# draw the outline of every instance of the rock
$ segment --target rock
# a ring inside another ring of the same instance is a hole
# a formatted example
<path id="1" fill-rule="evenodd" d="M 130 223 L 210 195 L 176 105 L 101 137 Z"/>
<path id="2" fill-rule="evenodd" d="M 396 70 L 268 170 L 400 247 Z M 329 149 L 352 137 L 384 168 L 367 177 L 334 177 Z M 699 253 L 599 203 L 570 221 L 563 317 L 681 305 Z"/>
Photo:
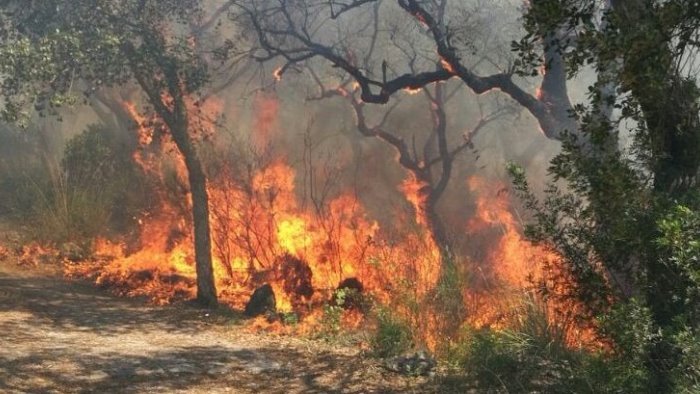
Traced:
<path id="1" fill-rule="evenodd" d="M 437 364 L 434 358 L 424 351 L 420 351 L 410 355 L 400 356 L 387 361 L 385 365 L 387 369 L 404 375 L 415 376 L 430 376 L 434 374 L 434 370 Z"/>
<path id="2" fill-rule="evenodd" d="M 251 317 L 259 316 L 265 314 L 276 314 L 276 301 L 274 292 L 272 288 L 269 284 L 265 284 L 254 291 L 245 307 L 245 311 L 244 312 L 246 316 Z"/>

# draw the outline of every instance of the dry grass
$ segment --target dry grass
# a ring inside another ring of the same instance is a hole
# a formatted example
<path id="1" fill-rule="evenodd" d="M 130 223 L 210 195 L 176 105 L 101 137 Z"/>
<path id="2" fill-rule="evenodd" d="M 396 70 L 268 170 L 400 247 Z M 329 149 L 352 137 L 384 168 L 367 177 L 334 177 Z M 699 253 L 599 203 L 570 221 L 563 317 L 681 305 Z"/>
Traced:
<path id="1" fill-rule="evenodd" d="M 10 253 L 0 263 L 0 354 L 0 392 L 240 392 L 299 393 L 332 392 L 360 393 L 377 392 L 436 392 L 440 390 L 427 379 L 403 377 L 386 371 L 378 361 L 362 356 L 357 348 L 339 347 L 320 341 L 248 332 L 234 313 L 205 311 L 185 304 L 163 307 L 152 307 L 137 299 L 121 299 L 105 293 L 86 283 L 63 280 L 56 266 L 18 267 L 16 257 Z"/>

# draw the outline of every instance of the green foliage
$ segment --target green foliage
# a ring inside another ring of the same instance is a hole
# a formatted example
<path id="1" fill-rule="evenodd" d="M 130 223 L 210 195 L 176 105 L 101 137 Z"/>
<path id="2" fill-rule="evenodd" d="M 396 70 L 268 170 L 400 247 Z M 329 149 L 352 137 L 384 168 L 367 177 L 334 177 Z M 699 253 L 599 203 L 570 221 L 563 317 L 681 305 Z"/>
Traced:
<path id="1" fill-rule="evenodd" d="M 670 373 L 677 391 L 681 393 L 695 393 L 700 392 L 700 336 L 696 331 L 686 327 L 675 335 L 673 339 L 680 354 L 680 360 Z"/>
<path id="2" fill-rule="evenodd" d="M 288 325 L 295 325 L 299 323 L 299 317 L 297 313 L 293 312 L 288 312 L 286 313 L 282 313 L 280 314 L 280 318 L 283 324 Z"/>
<path id="3" fill-rule="evenodd" d="M 384 308 L 376 308 L 376 316 L 377 326 L 376 331 L 370 341 L 370 345 L 373 353 L 376 357 L 385 358 L 397 356 L 409 350 L 413 344 L 413 340 L 410 329 L 408 325 L 388 310 Z"/>
<path id="4" fill-rule="evenodd" d="M 564 343 L 564 334 L 561 328 L 548 321 L 543 305 L 536 302 L 533 298 L 526 297 L 521 308 L 521 319 L 509 329 L 501 331 L 486 328 L 478 330 L 468 329 L 462 333 L 460 340 L 453 344 L 448 356 L 451 365 L 462 370 L 475 381 L 480 389 L 491 391 L 520 392 L 531 392 L 535 391 L 556 392 L 559 386 L 575 387 L 571 381 L 572 377 L 572 364 L 579 355 L 567 349 Z"/>
<path id="5" fill-rule="evenodd" d="M 44 166 L 19 176 L 5 178 L 4 182 L 13 182 L 17 186 L 9 197 L 11 212 L 17 221 L 25 224 L 31 236 L 35 239 L 60 244 L 72 241 L 84 245 L 98 235 L 106 235 L 109 230 L 124 230 L 134 223 L 132 219 L 143 206 L 145 190 L 132 185 L 139 185 L 140 175 L 131 161 L 129 152 L 110 137 L 110 132 L 98 126 L 90 126 L 86 131 L 70 140 L 66 146 L 63 160 L 59 166 L 45 162 Z"/>
<path id="6" fill-rule="evenodd" d="M 655 242 L 666 252 L 662 255 L 663 263 L 670 269 L 678 272 L 684 281 L 690 284 L 687 293 L 682 301 L 688 312 L 693 314 L 692 321 L 698 322 L 700 317 L 700 211 L 692 209 L 684 205 L 675 205 L 668 214 L 659 219 L 658 223 L 659 235 Z"/>
<path id="7" fill-rule="evenodd" d="M 435 289 L 435 299 L 434 304 L 440 308 L 440 313 L 445 316 L 446 320 L 450 319 L 456 322 L 462 320 L 456 317 L 462 317 L 466 313 L 463 298 L 463 290 L 466 285 L 464 276 L 454 258 L 449 258 L 442 262 L 441 275 Z"/>
<path id="8" fill-rule="evenodd" d="M 550 42 L 566 52 L 570 74 L 575 74 L 586 64 L 595 64 L 600 78 L 590 87 L 588 104 L 576 106 L 574 112 L 583 137 L 563 140 L 562 152 L 553 159 L 549 170 L 552 180 L 541 198 L 529 189 L 524 171 L 516 166 L 510 168 L 516 190 L 533 217 L 526 231 L 530 238 L 558 253 L 562 257 L 563 271 L 554 271 L 541 285 L 544 295 L 576 299 L 587 307 L 580 318 L 601 321 L 601 333 L 612 345 L 615 353 L 604 363 L 621 375 L 618 379 L 642 390 L 684 391 L 689 383 L 675 375 L 678 370 L 692 371 L 680 354 L 695 352 L 687 339 L 695 337 L 700 323 L 698 312 L 699 211 L 697 184 L 700 174 L 700 120 L 698 108 L 699 95 L 696 79 L 682 76 L 677 66 L 684 61 L 687 49 L 698 44 L 689 37 L 698 34 L 699 7 L 686 1 L 652 2 L 635 2 L 631 8 L 612 6 L 599 27 L 586 21 L 593 11 L 585 7 L 592 2 L 555 2 L 545 0 L 534 3 L 526 16 L 527 37 L 518 46 L 524 57 L 542 31 L 575 31 L 580 39 L 574 44 L 568 41 Z M 633 142 L 626 147 L 619 146 L 618 137 L 625 125 L 634 124 L 628 132 Z M 687 32 L 676 41 L 669 39 L 682 30 Z M 613 107 L 619 115 L 611 117 Z M 566 292 L 552 292 L 553 287 Z"/>
<path id="9" fill-rule="evenodd" d="M 453 343 L 447 357 L 449 365 L 467 380 L 480 392 L 536 392 L 559 393 L 598 393 L 647 392 L 649 377 L 642 358 L 646 355 L 644 344 L 654 339 L 652 334 L 644 342 L 636 343 L 638 347 L 638 358 L 569 348 L 564 341 L 565 336 L 562 327 L 551 323 L 544 312 L 544 305 L 527 296 L 523 303 L 520 322 L 505 330 L 481 329 L 466 329 L 459 340 Z M 648 323 L 648 315 L 638 309 L 635 316 L 639 321 L 627 321 L 628 326 L 616 325 L 624 323 L 617 318 L 630 318 L 629 311 L 620 311 L 607 319 L 605 325 L 617 332 L 632 336 L 638 335 L 638 325 Z"/>
<path id="10" fill-rule="evenodd" d="M 608 156 L 605 160 L 587 155 L 573 145 L 565 145 L 565 151 L 553 161 L 551 171 L 555 178 L 567 180 L 568 190 L 552 183 L 541 202 L 529 191 L 524 172 L 515 165 L 510 168 L 516 188 L 535 219 L 526 230 L 531 239 L 555 250 L 563 259 L 565 270 L 563 275 L 548 278 L 541 288 L 545 296 L 555 296 L 548 290 L 557 285 L 569 291 L 557 296 L 581 300 L 588 309 L 583 318 L 590 321 L 597 318 L 600 335 L 614 348 L 611 355 L 580 361 L 588 380 L 607 389 L 602 392 L 617 392 L 621 390 L 644 392 L 650 387 L 674 387 L 674 391 L 689 392 L 697 385 L 697 364 L 691 356 L 697 353 L 695 342 L 698 325 L 698 260 L 700 253 L 698 246 L 698 209 L 691 194 L 685 195 L 688 205 L 674 204 L 666 194 L 659 194 L 637 181 L 642 175 L 634 171 L 632 161 L 621 156 Z"/>
<path id="11" fill-rule="evenodd" d="M 56 243 L 75 242 L 82 244 L 103 233 L 109 223 L 110 213 L 106 195 L 92 188 L 82 188 L 70 185 L 62 175 L 58 174 L 47 186 L 35 185 L 35 192 L 38 197 L 36 205 L 32 206 L 31 220 L 29 230 L 32 236 L 41 241 Z"/>
<path id="12" fill-rule="evenodd" d="M 148 86 L 153 94 L 173 88 L 163 76 L 169 72 L 178 74 L 186 94 L 197 91 L 207 80 L 206 68 L 185 35 L 176 33 L 188 30 L 178 25 L 195 21 L 201 14 L 199 0 L 177 0 L 136 2 L 129 0 L 55 0 L 43 2 L 6 1 L 0 7 L 0 21 L 4 44 L 0 49 L 0 71 L 7 77 L 2 80 L 2 94 L 6 103 L 2 113 L 4 120 L 26 124 L 32 109 L 42 114 L 56 114 L 60 107 L 78 102 L 80 82 L 86 82 L 93 87 L 125 83 L 134 78 Z"/>
<path id="13" fill-rule="evenodd" d="M 344 311 L 342 306 L 326 304 L 323 308 L 323 314 L 321 322 L 321 331 L 323 336 L 328 337 L 332 337 L 336 336 L 341 332 L 342 328 L 342 318 Z"/>
<path id="14" fill-rule="evenodd" d="M 323 308 L 323 314 L 321 322 L 322 332 L 323 336 L 330 337 L 335 337 L 339 335 L 343 329 L 342 324 L 342 319 L 346 309 L 346 303 L 361 299 L 361 295 L 356 289 L 346 288 L 342 288 L 335 290 L 331 298 L 332 302 L 326 304 Z"/>

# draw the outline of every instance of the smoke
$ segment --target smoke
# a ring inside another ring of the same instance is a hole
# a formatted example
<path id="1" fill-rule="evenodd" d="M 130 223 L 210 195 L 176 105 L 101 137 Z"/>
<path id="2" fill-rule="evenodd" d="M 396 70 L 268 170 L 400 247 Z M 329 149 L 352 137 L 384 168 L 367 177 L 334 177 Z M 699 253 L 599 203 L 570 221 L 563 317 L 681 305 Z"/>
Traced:
<path id="1" fill-rule="evenodd" d="M 543 251 L 529 247 L 519 233 L 520 213 L 508 193 L 506 165 L 510 160 L 525 166 L 535 188 L 542 188 L 549 159 L 559 151 L 559 143 L 546 138 L 532 117 L 498 91 L 477 95 L 456 78 L 424 90 L 397 92 L 385 106 L 361 103 L 352 79 L 320 58 L 286 69 L 278 82 L 272 72 L 283 64 L 258 63 L 247 58 L 229 67 L 218 67 L 208 53 L 228 40 L 251 38 L 228 23 L 224 12 L 220 23 L 207 23 L 213 30 L 196 41 L 197 48 L 212 65 L 211 83 L 197 96 L 188 98 L 196 136 L 210 178 L 215 248 L 220 259 L 218 280 L 240 305 L 242 294 L 250 290 L 249 271 L 267 270 L 286 253 L 307 258 L 326 291 L 352 273 L 375 283 L 369 287 L 379 291 L 391 274 L 356 262 L 366 258 L 362 249 L 384 251 L 387 265 L 395 264 L 398 278 L 422 284 L 421 292 L 438 281 L 437 249 L 416 216 L 418 188 L 403 187 L 412 178 L 395 147 L 373 134 L 386 133 L 401 141 L 416 167 L 427 168 L 426 180 L 440 179 L 443 170 L 438 160 L 440 152 L 436 134 L 436 97 L 443 94 L 446 144 L 454 154 L 452 173 L 436 208 L 461 263 L 474 263 L 484 277 L 498 275 L 515 287 L 530 273 L 521 267 Z M 127 271 L 152 269 L 184 276 L 193 275 L 187 222 L 186 173 L 174 147 L 168 148 L 167 133 L 157 133 L 146 99 L 130 86 L 121 86 L 90 98 L 91 105 L 64 110 L 62 123 L 53 118 L 34 119 L 33 124 L 45 141 L 38 151 L 59 158 L 66 140 L 97 122 L 133 146 L 135 160 L 160 183 L 160 209 L 142 216 L 140 251 L 118 259 L 108 279 L 120 283 L 135 279 Z M 338 49 L 374 80 L 434 69 L 434 43 L 423 28 L 391 1 L 379 7 L 348 12 L 333 23 L 325 23 L 323 13 L 311 16 L 319 28 L 315 32 L 321 42 Z M 519 9 L 513 2 L 494 2 L 452 1 L 445 23 L 458 29 L 453 37 L 462 57 L 477 75 L 504 71 L 513 60 L 508 44 L 521 33 L 518 23 Z M 264 239 L 244 253 L 236 249 L 251 224 L 268 230 Z M 586 80 L 571 83 L 575 98 L 582 99 Z M 221 4 L 212 1 L 208 13 L 216 16 Z M 516 81 L 534 92 L 537 81 Z M 148 275 L 138 281 L 173 279 Z M 349 256 L 358 261 L 345 261 L 337 256 Z M 230 239 L 216 234 L 233 234 Z"/>

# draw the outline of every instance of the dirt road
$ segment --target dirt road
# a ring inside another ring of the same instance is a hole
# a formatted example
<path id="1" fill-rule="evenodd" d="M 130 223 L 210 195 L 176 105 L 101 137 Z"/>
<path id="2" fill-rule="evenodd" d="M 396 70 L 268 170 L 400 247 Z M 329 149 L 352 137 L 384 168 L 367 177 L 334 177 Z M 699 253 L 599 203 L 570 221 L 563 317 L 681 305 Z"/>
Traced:
<path id="1" fill-rule="evenodd" d="M 64 280 L 59 274 L 32 270 L 28 272 L 9 261 L 0 261 L 0 393 L 142 392 L 247 393 L 306 393 L 431 392 L 437 390 L 423 381 L 399 376 L 382 369 L 377 361 L 359 356 L 356 349 L 340 349 L 313 341 L 246 332 L 240 324 L 189 306 L 152 307 L 139 300 L 116 298 L 88 284 Z"/>

